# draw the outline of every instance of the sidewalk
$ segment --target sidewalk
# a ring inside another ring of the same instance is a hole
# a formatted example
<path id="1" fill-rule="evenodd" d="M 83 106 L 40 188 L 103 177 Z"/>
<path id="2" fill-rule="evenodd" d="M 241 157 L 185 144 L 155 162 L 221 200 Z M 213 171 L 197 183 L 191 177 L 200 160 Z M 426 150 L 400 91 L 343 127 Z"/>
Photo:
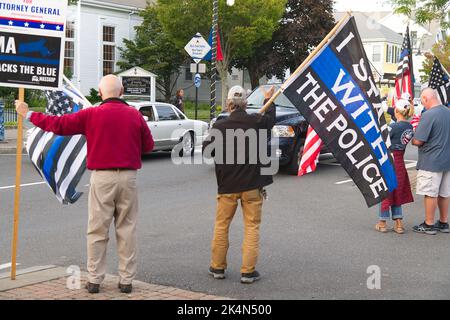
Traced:
<path id="1" fill-rule="evenodd" d="M 133 281 L 133 292 L 130 294 L 122 294 L 117 287 L 118 283 L 118 276 L 107 275 L 105 280 L 101 286 L 99 294 L 89 294 L 84 287 L 87 280 L 86 273 L 81 272 L 81 284 L 80 289 L 68 289 L 67 285 L 68 275 L 65 268 L 50 266 L 32 268 L 18 272 L 15 282 L 9 279 L 9 273 L 0 275 L 0 300 L 229 300 L 229 298 L 215 296 L 202 293 L 194 292 L 166 286 L 151 284 L 138 281 Z"/>
<path id="2" fill-rule="evenodd" d="M 18 130 L 16 129 L 5 129 L 5 141 L 0 141 L 0 154 L 16 154 L 17 146 L 17 136 Z M 23 133 L 23 140 L 25 140 L 26 136 L 26 128 L 24 128 Z M 23 153 L 26 153 L 26 149 L 24 147 L 23 149 Z"/>

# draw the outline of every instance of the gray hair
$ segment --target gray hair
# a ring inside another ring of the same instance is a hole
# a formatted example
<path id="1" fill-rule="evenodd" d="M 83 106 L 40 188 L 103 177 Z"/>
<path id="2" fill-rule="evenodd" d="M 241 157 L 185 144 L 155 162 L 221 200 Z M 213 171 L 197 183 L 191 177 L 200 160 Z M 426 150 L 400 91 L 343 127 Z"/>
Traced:
<path id="1" fill-rule="evenodd" d="M 226 100 L 227 108 L 228 106 L 231 111 L 241 110 L 245 110 L 247 106 L 247 101 L 246 99 L 238 98 L 234 98 L 232 99 L 228 99 Z"/>

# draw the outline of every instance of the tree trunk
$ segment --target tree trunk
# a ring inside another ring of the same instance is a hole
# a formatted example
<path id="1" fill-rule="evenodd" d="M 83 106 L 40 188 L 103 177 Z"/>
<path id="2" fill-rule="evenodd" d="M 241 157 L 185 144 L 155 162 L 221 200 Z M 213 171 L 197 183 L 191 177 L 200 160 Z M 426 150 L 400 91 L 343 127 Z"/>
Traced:
<path id="1" fill-rule="evenodd" d="M 259 81 L 261 77 L 261 76 L 257 70 L 256 71 L 256 66 L 254 66 L 251 64 L 249 64 L 248 69 L 247 69 L 249 73 L 252 89 L 253 90 L 259 86 L 260 85 Z"/>
<path id="2" fill-rule="evenodd" d="M 167 79 L 165 79 L 164 84 L 164 94 L 166 104 L 171 102 L 171 93 L 172 95 L 171 86 L 171 82 L 170 77 Z"/>
<path id="3" fill-rule="evenodd" d="M 223 63 L 218 63 L 217 68 L 217 70 L 220 76 L 221 80 L 221 93 L 222 97 L 221 98 L 221 102 L 222 110 L 226 110 L 226 99 L 228 92 L 228 71 L 226 67 Z"/>
<path id="4" fill-rule="evenodd" d="M 260 85 L 259 81 L 260 79 L 259 75 L 258 75 L 254 73 L 250 73 L 250 77 L 252 90 L 253 90 L 259 86 Z"/>

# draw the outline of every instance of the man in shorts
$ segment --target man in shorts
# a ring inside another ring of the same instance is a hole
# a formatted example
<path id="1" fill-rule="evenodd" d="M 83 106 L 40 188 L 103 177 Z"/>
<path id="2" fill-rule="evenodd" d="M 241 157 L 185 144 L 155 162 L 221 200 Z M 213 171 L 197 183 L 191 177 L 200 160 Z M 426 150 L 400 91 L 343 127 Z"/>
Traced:
<path id="1" fill-rule="evenodd" d="M 418 148 L 418 160 L 417 167 L 418 171 L 417 178 L 417 195 L 424 195 L 425 217 L 425 221 L 421 224 L 413 227 L 413 231 L 420 233 L 431 234 L 435 234 L 439 231 L 445 233 L 449 233 L 448 214 L 450 191 L 450 109 L 442 105 L 437 92 L 431 88 L 427 88 L 422 91 L 421 100 L 423 105 L 427 111 L 423 114 L 414 136 L 413 142 Z M 435 211 L 439 207 L 440 215 L 440 219 L 435 224 Z"/>

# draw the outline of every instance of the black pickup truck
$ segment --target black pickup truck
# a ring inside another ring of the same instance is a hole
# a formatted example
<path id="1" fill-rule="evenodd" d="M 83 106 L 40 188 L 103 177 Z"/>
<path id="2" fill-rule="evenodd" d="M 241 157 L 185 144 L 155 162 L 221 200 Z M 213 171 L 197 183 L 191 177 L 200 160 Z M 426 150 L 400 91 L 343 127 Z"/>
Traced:
<path id="1" fill-rule="evenodd" d="M 272 131 L 271 145 L 277 140 L 279 148 L 276 151 L 276 155 L 271 155 L 280 162 L 280 167 L 285 168 L 288 173 L 293 175 L 297 175 L 308 127 L 308 123 L 291 102 L 282 93 L 275 101 L 277 116 L 277 121 Z M 247 113 L 257 113 L 263 106 L 264 98 L 261 87 L 266 91 L 273 85 L 264 85 L 254 90 L 248 97 L 248 102 Z M 226 112 L 222 112 L 217 118 L 212 120 L 210 126 L 216 121 L 230 115 Z M 277 91 L 282 85 L 274 85 Z"/>

